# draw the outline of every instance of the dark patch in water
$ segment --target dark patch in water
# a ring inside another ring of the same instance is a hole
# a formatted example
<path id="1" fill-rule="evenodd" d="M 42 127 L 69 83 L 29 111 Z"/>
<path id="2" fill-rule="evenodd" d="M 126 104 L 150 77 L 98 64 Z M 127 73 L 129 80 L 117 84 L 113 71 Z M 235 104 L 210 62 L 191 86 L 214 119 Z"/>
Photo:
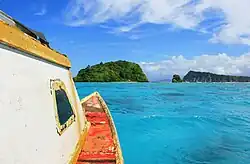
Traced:
<path id="1" fill-rule="evenodd" d="M 170 97 L 181 97 L 186 95 L 182 93 L 161 93 L 163 94 L 159 94 L 159 96 Z"/>
<path id="2" fill-rule="evenodd" d="M 115 111 L 116 110 L 113 110 L 114 112 L 119 113 L 125 114 L 127 113 L 131 113 L 144 112 L 144 108 L 142 103 L 141 105 L 140 102 L 139 102 L 134 99 L 130 97 L 125 97 L 127 98 L 119 99 L 118 98 L 112 99 L 107 99 L 106 102 L 108 106 L 116 106 L 114 105 L 121 106 L 122 104 L 123 108 Z M 133 108 L 130 107 L 133 106 Z"/>
<path id="3" fill-rule="evenodd" d="M 125 98 L 121 99 L 120 98 L 117 98 L 113 99 L 108 99 L 107 101 L 111 104 L 119 104 L 117 105 L 126 104 L 134 104 L 135 101 L 133 99 L 129 98 Z"/>
<path id="4" fill-rule="evenodd" d="M 216 163 L 222 161 L 226 158 L 227 154 L 226 154 L 225 150 L 221 149 L 220 147 L 214 146 L 207 146 L 202 149 L 196 151 L 189 155 L 188 155 L 186 160 L 190 162 L 189 163 L 197 162 L 198 163 Z"/>
<path id="5" fill-rule="evenodd" d="M 239 151 L 236 147 L 240 147 L 239 144 L 242 144 L 238 142 L 238 141 L 227 136 L 223 136 L 218 140 L 220 141 L 216 141 L 216 144 L 211 145 L 207 145 L 192 152 L 186 152 L 184 158 L 181 160 L 186 162 L 183 163 L 205 163 L 203 164 L 209 163 L 209 164 L 225 162 L 228 158 L 232 157 L 236 152 L 240 152 Z"/>

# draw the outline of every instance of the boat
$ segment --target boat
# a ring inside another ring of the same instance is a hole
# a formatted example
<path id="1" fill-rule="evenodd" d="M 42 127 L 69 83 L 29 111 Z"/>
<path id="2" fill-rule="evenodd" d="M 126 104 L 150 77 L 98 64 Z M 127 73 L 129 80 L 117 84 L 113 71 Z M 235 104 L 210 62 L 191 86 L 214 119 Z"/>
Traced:
<path id="1" fill-rule="evenodd" d="M 91 123 L 91 125 L 89 128 L 89 132 L 86 138 L 85 143 L 81 150 L 81 152 L 78 158 L 78 162 L 86 161 L 89 162 L 94 161 L 99 163 L 102 162 L 108 164 L 123 163 L 123 160 L 119 141 L 114 122 L 107 106 L 105 102 L 102 98 L 98 92 L 94 92 L 94 93 L 84 98 L 81 102 L 83 110 L 84 110 L 87 121 Z"/>
<path id="2" fill-rule="evenodd" d="M 67 56 L 58 52 L 50 47 L 49 43 L 43 34 L 25 26 L 2 11 L 0 11 L 0 68 L 1 72 L 0 89 L 0 115 L 2 116 L 0 120 L 0 163 L 17 164 L 63 164 L 67 163 L 72 164 L 124 164 L 121 148 L 115 125 L 107 105 L 99 93 L 95 92 L 88 96 L 80 100 L 70 71 L 71 65 L 70 61 Z"/>

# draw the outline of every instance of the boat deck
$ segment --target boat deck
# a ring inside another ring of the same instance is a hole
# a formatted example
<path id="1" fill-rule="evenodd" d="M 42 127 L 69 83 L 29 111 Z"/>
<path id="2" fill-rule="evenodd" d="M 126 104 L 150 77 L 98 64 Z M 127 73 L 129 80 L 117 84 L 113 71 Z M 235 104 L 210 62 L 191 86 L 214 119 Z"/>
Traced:
<path id="1" fill-rule="evenodd" d="M 84 103 L 82 105 L 85 110 L 86 117 L 87 119 L 91 124 L 90 128 L 87 135 L 86 140 L 80 153 L 77 164 L 115 164 L 116 162 L 116 148 L 114 142 L 113 135 L 109 118 L 103 108 L 98 98 L 99 97 L 93 96 L 88 100 Z"/>

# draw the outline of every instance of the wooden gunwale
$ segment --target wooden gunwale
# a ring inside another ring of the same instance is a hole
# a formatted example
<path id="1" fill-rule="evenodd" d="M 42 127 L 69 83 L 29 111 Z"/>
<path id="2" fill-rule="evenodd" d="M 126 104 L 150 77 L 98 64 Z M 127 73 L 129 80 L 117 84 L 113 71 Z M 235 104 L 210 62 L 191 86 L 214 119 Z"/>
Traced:
<path id="1" fill-rule="evenodd" d="M 69 162 L 67 163 L 72 164 L 76 164 L 77 162 L 78 157 L 84 144 L 86 140 L 86 135 L 87 137 L 90 126 L 90 123 L 86 121 L 85 124 L 85 126 L 83 132 L 81 134 L 77 144 L 75 150 L 72 154 Z"/>

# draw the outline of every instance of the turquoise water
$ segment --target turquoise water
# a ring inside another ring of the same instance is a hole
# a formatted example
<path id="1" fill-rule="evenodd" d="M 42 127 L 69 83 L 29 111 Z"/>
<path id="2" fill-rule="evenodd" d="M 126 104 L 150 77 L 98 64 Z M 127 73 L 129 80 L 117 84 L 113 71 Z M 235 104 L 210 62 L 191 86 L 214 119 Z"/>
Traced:
<path id="1" fill-rule="evenodd" d="M 124 158 L 126 164 L 222 164 L 250 164 L 250 84 L 242 83 L 200 84 L 141 83 L 78 83 L 76 84 L 80 99 L 94 91 L 99 91 L 105 100 L 109 107 L 113 116 L 118 132 L 123 152 Z"/>

